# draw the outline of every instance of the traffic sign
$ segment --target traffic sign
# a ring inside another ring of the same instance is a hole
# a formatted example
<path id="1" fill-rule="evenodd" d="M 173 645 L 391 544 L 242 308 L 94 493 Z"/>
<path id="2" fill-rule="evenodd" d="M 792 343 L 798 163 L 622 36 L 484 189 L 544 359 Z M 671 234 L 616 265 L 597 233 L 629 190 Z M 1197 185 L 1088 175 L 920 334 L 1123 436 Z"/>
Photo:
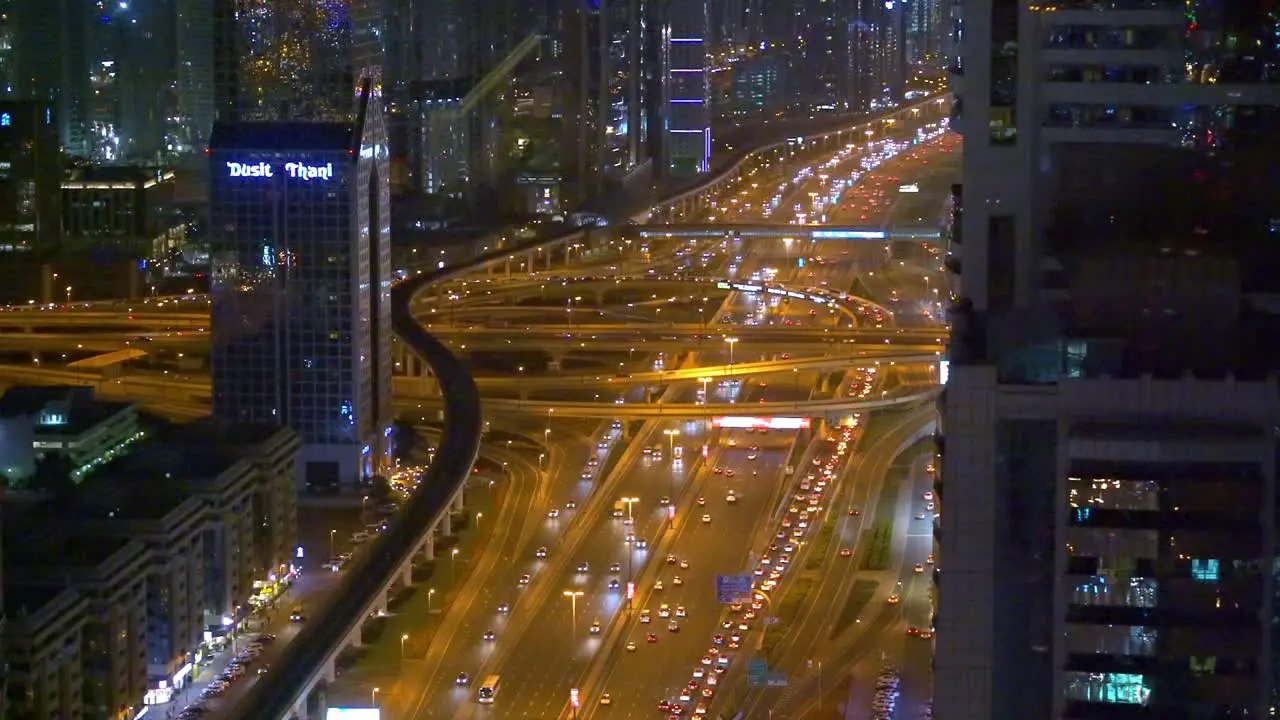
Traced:
<path id="1" fill-rule="evenodd" d="M 717 576 L 716 585 L 718 603 L 722 604 L 743 603 L 750 602 L 752 598 L 752 576 L 748 573 L 738 575 L 723 575 Z"/>
<path id="2" fill-rule="evenodd" d="M 788 680 L 786 674 L 782 673 L 767 673 L 765 685 L 771 687 L 786 687 L 788 684 Z"/>
<path id="3" fill-rule="evenodd" d="M 769 673 L 766 658 L 751 658 L 748 662 L 748 668 L 747 672 L 749 685 L 757 687 L 766 685 Z"/>

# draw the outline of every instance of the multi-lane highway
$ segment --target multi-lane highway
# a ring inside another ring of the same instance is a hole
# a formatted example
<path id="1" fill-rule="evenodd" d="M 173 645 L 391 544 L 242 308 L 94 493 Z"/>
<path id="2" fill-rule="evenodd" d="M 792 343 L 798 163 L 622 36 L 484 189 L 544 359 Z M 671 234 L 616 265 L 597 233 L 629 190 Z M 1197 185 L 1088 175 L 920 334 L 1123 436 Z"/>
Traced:
<path id="1" fill-rule="evenodd" d="M 365 697 L 374 686 L 387 718 L 637 716 L 678 695 L 696 673 L 701 685 L 683 706 L 745 711 L 747 718 L 802 717 L 848 681 L 857 662 L 876 649 L 909 664 L 916 689 L 928 682 L 916 663 L 929 643 L 905 635 L 905 626 L 930 627 L 927 573 L 914 572 L 931 551 L 931 512 L 922 505 L 928 479 L 897 482 L 897 504 L 880 501 L 903 444 L 925 432 L 932 419 L 932 387 L 947 331 L 940 323 L 938 257 L 930 248 L 823 239 L 683 238 L 675 235 L 576 259 L 574 266 L 458 281 L 414 308 L 427 326 L 461 353 L 539 352 L 596 364 L 589 370 L 476 371 L 488 417 L 540 441 L 551 457 L 521 467 L 482 555 L 463 559 L 471 573 L 441 616 L 402 620 L 433 627 L 426 653 L 388 665 L 355 664 L 332 687 L 332 697 Z M 938 216 L 955 168 L 956 142 L 887 125 L 821 163 L 771 166 L 720 199 L 691 222 L 929 224 Z M 0 350 L 107 352 L 123 345 L 199 353 L 208 307 L 188 312 L 181 306 L 127 314 L 99 309 L 0 314 Z M 776 596 L 736 642 L 715 596 L 715 576 L 751 571 L 765 555 L 777 563 L 780 552 L 818 573 L 798 612 L 779 623 L 766 647 L 772 666 L 792 679 L 790 692 L 747 690 L 744 663 L 801 569 L 778 573 Z M 0 367 L 0 381 L 92 383 L 110 397 L 136 397 L 177 416 L 202 414 L 209 394 L 206 378 L 130 370 L 118 379 L 32 365 Z M 830 453 L 825 437 L 849 431 L 826 426 L 816 433 L 714 429 L 708 416 L 856 416 L 859 428 L 876 427 L 878 435 L 833 462 L 829 489 L 797 489 L 810 469 L 797 461 L 803 452 Z M 431 385 L 418 378 L 396 378 L 397 411 L 412 422 L 437 421 Z M 895 536 L 885 569 L 867 570 L 860 561 L 870 528 L 892 516 Z M 809 523 L 832 536 L 829 544 L 813 535 L 774 533 L 801 491 L 816 508 Z M 874 587 L 864 609 L 848 626 L 830 627 L 870 582 Z M 492 706 L 476 703 L 478 685 L 491 674 L 502 679 Z M 737 659 L 722 675 L 715 674 L 712 647 Z M 890 420 L 875 420 L 881 409 L 906 406 Z M 573 688 L 584 705 L 574 714 L 567 706 Z M 651 297 L 638 297 L 627 287 L 652 288 Z"/>

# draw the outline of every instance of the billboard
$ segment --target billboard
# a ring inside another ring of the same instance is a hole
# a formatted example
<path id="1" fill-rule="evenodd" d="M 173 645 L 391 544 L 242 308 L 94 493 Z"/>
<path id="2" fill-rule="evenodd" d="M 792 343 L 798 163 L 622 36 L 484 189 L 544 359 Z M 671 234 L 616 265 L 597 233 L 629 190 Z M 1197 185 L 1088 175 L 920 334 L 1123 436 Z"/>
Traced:
<path id="1" fill-rule="evenodd" d="M 809 429 L 811 425 L 811 418 L 776 417 L 752 417 L 730 416 L 717 416 L 712 419 L 713 427 L 732 429 L 750 429 L 788 430 Z"/>

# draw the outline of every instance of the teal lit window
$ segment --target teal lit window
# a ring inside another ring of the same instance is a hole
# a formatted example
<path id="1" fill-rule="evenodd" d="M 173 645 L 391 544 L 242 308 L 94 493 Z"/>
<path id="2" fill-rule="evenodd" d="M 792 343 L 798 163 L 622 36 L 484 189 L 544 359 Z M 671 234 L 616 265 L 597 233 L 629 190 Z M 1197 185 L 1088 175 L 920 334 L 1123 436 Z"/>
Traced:
<path id="1" fill-rule="evenodd" d="M 1193 559 L 1191 565 L 1191 575 L 1194 580 L 1202 582 L 1216 582 L 1220 580 L 1219 560 L 1215 559 Z"/>

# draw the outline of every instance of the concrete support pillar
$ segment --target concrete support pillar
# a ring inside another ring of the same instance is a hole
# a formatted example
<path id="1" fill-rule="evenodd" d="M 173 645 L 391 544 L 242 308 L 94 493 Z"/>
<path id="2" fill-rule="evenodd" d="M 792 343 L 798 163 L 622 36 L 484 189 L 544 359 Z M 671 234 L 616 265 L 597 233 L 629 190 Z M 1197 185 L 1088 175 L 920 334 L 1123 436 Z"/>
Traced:
<path id="1" fill-rule="evenodd" d="M 536 254 L 535 250 L 529 250 L 526 254 L 526 262 L 527 270 L 530 274 L 535 271 L 535 262 Z"/>
<path id="2" fill-rule="evenodd" d="M 421 547 L 421 550 L 424 560 L 431 561 L 435 560 L 435 554 L 434 550 L 435 538 L 433 534 L 429 532 Z"/>
<path id="3" fill-rule="evenodd" d="M 437 526 L 437 531 L 442 535 L 452 535 L 452 525 L 450 513 L 446 512 L 441 518 Z"/>
<path id="4" fill-rule="evenodd" d="M 510 280 L 512 276 L 512 266 L 513 256 L 507 255 L 505 262 L 505 273 L 506 279 Z"/>
<path id="5" fill-rule="evenodd" d="M 292 711 L 292 716 L 297 720 L 308 720 L 308 706 L 309 694 L 295 701 Z"/>
<path id="6" fill-rule="evenodd" d="M 451 504 L 451 511 L 457 513 L 463 512 L 465 508 L 465 504 L 464 493 L 460 492 L 453 498 Z"/>
<path id="7" fill-rule="evenodd" d="M 550 249 L 545 250 L 545 270 L 549 271 L 551 269 L 552 261 L 552 253 Z"/>
<path id="8" fill-rule="evenodd" d="M 361 626 L 358 625 L 347 637 L 347 644 L 351 647 L 357 648 L 362 647 L 362 635 Z"/>
<path id="9" fill-rule="evenodd" d="M 404 564 L 402 571 L 402 582 L 405 587 L 410 587 L 413 583 L 413 566 L 411 561 Z"/>

